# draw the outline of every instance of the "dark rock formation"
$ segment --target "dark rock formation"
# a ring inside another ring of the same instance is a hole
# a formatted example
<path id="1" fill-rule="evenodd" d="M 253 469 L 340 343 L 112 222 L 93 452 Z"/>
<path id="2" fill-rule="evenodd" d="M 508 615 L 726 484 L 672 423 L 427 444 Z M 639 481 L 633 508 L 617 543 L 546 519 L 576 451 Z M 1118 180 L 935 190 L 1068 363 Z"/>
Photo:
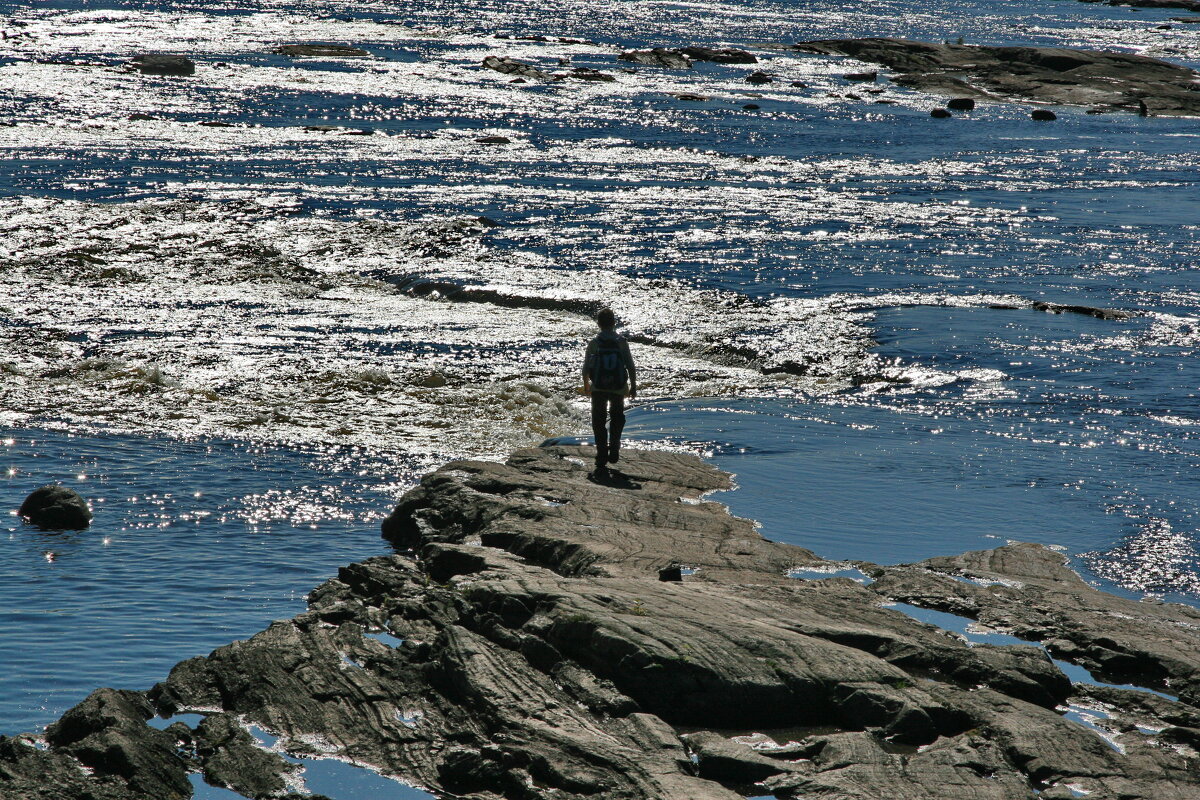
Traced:
<path id="1" fill-rule="evenodd" d="M 650 50 L 628 51 L 619 54 L 618 59 L 645 65 L 673 69 L 692 69 L 692 61 L 678 50 L 662 48 L 654 48 Z"/>
<path id="2" fill-rule="evenodd" d="M 1106 320 L 1117 321 L 1129 319 L 1131 315 L 1127 312 L 1115 309 L 1108 309 L 1081 305 L 1052 303 L 1041 301 L 1035 301 L 1030 305 L 1033 309 L 1057 314 L 1066 313 L 1080 314 Z"/>
<path id="3" fill-rule="evenodd" d="M 935 108 L 930 111 L 930 116 L 934 118 L 939 118 L 943 119 L 952 117 L 952 113 L 946 108 Z"/>
<path id="4" fill-rule="evenodd" d="M 842 78 L 849 81 L 860 82 L 869 82 L 874 83 L 877 79 L 879 73 L 872 71 L 870 72 L 863 72 L 847 73 L 842 75 Z"/>
<path id="5" fill-rule="evenodd" d="M 1106 5 L 1158 9 L 1181 9 L 1200 13 L 1200 0 L 1081 0 L 1082 2 L 1097 3 L 1102 2 Z"/>
<path id="6" fill-rule="evenodd" d="M 574 69 L 565 76 L 569 78 L 594 82 L 613 82 L 617 79 L 614 75 L 590 68 L 580 67 Z"/>
<path id="7" fill-rule="evenodd" d="M 695 93 L 680 92 L 682 93 L 674 93 L 672 96 L 679 100 L 691 102 L 703 102 L 711 99 L 709 96 Z"/>
<path id="8" fill-rule="evenodd" d="M 686 47 L 679 49 L 681 53 L 694 61 L 707 61 L 726 64 L 750 64 L 757 63 L 757 58 L 747 51 L 733 48 Z"/>
<path id="9" fill-rule="evenodd" d="M 973 98 L 952 98 L 947 101 L 946 107 L 951 110 L 968 111 L 974 110 L 976 103 Z"/>
<path id="10" fill-rule="evenodd" d="M 758 85 L 770 83 L 775 80 L 768 74 L 762 71 L 756 71 L 752 73 L 745 79 L 747 83 Z"/>
<path id="11" fill-rule="evenodd" d="M 1087 586 L 1050 551 L 1026 544 L 892 568 L 861 564 L 877 581 L 868 587 L 844 578 L 800 580 L 786 574 L 794 566 L 834 568 L 805 549 L 768 541 L 703 494 L 730 487 L 729 477 L 691 456 L 631 450 L 622 454 L 620 481 L 589 481 L 592 448 L 555 446 L 518 451 L 505 464 L 461 460 L 429 474 L 401 500 L 382 528 L 399 553 L 349 565 L 310 594 L 308 612 L 177 667 L 147 694 L 100 690 L 50 729 L 46 751 L 0 738 L 0 796 L 110 800 L 172 796 L 185 769 L 251 797 L 279 796 L 289 764 L 255 747 L 242 725 L 258 724 L 293 754 L 348 758 L 441 792 L 478 800 L 574 798 L 736 800 L 748 793 L 803 797 L 983 800 L 1060 796 L 1078 786 L 1100 798 L 1194 799 L 1200 787 L 1196 747 L 1200 740 L 1200 610 L 1113 598 Z M 1181 694 L 1179 702 L 1123 688 L 1072 686 L 1042 648 L 974 645 L 880 604 L 891 599 L 949 610 L 1042 642 L 1056 655 L 1124 679 Z M 1067 702 L 1109 708 L 1121 752 L 1059 710 Z M 160 714 L 205 713 L 195 731 L 178 722 L 164 733 L 143 725 L 152 705 Z"/>
<path id="12" fill-rule="evenodd" d="M 365 58 L 370 57 L 370 53 L 360 48 L 345 45 L 329 44 L 291 44 L 276 46 L 271 52 L 295 58 L 300 57 L 323 58 Z"/>
<path id="13" fill-rule="evenodd" d="M 927 92 L 977 98 L 1018 100 L 1078 105 L 1138 109 L 1138 101 L 1143 101 L 1152 115 L 1200 116 L 1200 91 L 1196 91 L 1198 74 L 1191 69 L 1152 58 L 1131 54 L 1044 47 L 1005 47 L 939 44 L 889 38 L 870 38 L 808 41 L 792 45 L 797 51 L 849 57 L 880 64 L 899 72 L 891 81 Z"/>
<path id="14" fill-rule="evenodd" d="M 491 135 L 477 138 L 474 141 L 481 144 L 511 144 L 511 139 L 507 137 L 498 135 Z"/>
<path id="15" fill-rule="evenodd" d="M 35 525 L 44 529 L 59 530 L 79 530 L 87 528 L 93 519 L 93 513 L 84 499 L 75 491 L 67 487 L 51 484 L 36 489 L 24 500 L 18 511 L 18 515 Z"/>
<path id="16" fill-rule="evenodd" d="M 1034 109 L 1030 115 L 1031 119 L 1038 121 L 1053 121 L 1057 119 L 1057 116 L 1054 112 L 1047 109 Z"/>
<path id="17" fill-rule="evenodd" d="M 130 65 L 143 74 L 173 76 L 189 76 L 195 74 L 195 63 L 185 56 L 165 54 L 141 54 L 131 59 Z"/>
<path id="18" fill-rule="evenodd" d="M 482 60 L 482 67 L 506 74 L 548 82 L 556 81 L 562 79 L 532 65 L 508 57 L 488 56 Z"/>

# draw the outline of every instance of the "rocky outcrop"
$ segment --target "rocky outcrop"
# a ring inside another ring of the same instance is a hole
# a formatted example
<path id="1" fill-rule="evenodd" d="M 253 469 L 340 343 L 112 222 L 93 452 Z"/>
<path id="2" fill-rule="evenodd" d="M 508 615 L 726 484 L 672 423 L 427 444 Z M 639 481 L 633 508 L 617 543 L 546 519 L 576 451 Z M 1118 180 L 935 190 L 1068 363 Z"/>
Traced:
<path id="1" fill-rule="evenodd" d="M 290 764 L 256 747 L 243 726 L 253 724 L 280 737 L 278 745 L 296 755 L 350 759 L 444 794 L 474 798 L 685 798 L 733 800 L 749 793 L 786 797 L 1010 800 L 1030 796 L 1060 797 L 1079 784 L 1099 798 L 1195 798 L 1198 731 L 1194 684 L 1200 611 L 1114 599 L 1083 584 L 1051 551 L 1023 545 L 900 567 L 860 566 L 877 578 L 869 587 L 845 578 L 806 580 L 789 577 L 790 568 L 835 569 L 806 549 L 769 541 L 704 494 L 730 487 L 729 477 L 689 455 L 626 450 L 619 468 L 603 481 L 590 476 L 591 448 L 553 446 L 519 451 L 505 463 L 456 461 L 428 475 L 401 500 L 382 528 L 398 552 L 350 565 L 309 595 L 309 611 L 203 657 L 185 660 L 147 694 L 102 690 L 53 726 L 45 750 L 0 739 L 0 796 L 41 770 L 49 783 L 62 771 L 67 797 L 125 798 L 169 795 L 183 769 L 252 797 L 281 796 Z M 1180 701 L 1126 689 L 1072 685 L 1042 647 L 975 645 L 883 605 L 893 599 L 951 610 L 1013 629 L 1063 657 L 1180 693 Z M 1124 753 L 1061 712 L 1065 704 L 1103 706 L 1127 726 L 1112 735 Z M 144 745 L 135 770 L 97 767 L 95 736 Z M 159 714 L 204 713 L 203 723 L 154 731 L 141 723 L 152 706 Z"/>
<path id="2" fill-rule="evenodd" d="M 528 79 L 532 79 L 549 82 L 562 79 L 532 65 L 508 57 L 488 56 L 483 59 L 481 66 L 505 74 Z"/>
<path id="3" fill-rule="evenodd" d="M 160 54 L 142 54 L 132 58 L 129 65 L 142 74 L 170 76 L 189 76 L 195 74 L 195 63 L 190 59 L 182 55 Z"/>
<path id="4" fill-rule="evenodd" d="M 692 69 L 692 61 L 677 49 L 655 48 L 648 50 L 639 50 L 623 52 L 617 57 L 621 60 L 644 65 L 673 69 Z"/>
<path id="5" fill-rule="evenodd" d="M 1097 3 L 1102 3 L 1106 5 L 1158 9 L 1182 9 L 1196 12 L 1200 12 L 1200 0 L 1081 0 L 1082 2 Z"/>
<path id="6" fill-rule="evenodd" d="M 289 44 L 275 47 L 272 51 L 273 53 L 294 58 L 365 58 L 370 57 L 370 53 L 363 49 L 347 45 L 329 44 Z"/>
<path id="7" fill-rule="evenodd" d="M 74 490 L 57 484 L 50 484 L 36 489 L 24 500 L 17 513 L 21 517 L 30 523 L 44 529 L 53 530 L 79 530 L 88 528 L 93 518 L 93 512 L 83 497 Z"/>
<path id="8" fill-rule="evenodd" d="M 755 64 L 758 60 L 754 55 L 747 51 L 734 48 L 716 48 L 692 46 L 680 48 L 679 52 L 694 61 L 707 61 L 725 64 Z"/>
<path id="9" fill-rule="evenodd" d="M 800 52 L 847 56 L 885 66 L 900 73 L 891 78 L 892 82 L 924 91 L 951 96 L 1024 101 L 1125 109 L 1151 115 L 1200 116 L 1200 74 L 1180 65 L 1133 54 L 1046 47 L 1007 47 L 941 44 L 890 38 L 866 38 L 810 41 L 792 45 Z"/>

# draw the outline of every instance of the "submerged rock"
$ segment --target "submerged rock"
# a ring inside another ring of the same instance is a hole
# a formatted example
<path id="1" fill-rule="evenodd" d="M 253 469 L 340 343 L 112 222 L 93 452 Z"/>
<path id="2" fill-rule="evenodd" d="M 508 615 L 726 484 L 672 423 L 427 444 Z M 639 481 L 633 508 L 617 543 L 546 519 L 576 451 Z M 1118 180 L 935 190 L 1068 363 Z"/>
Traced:
<path id="1" fill-rule="evenodd" d="M 1200 92 L 1194 91 L 1199 74 L 1188 68 L 1168 62 L 1134 54 L 1051 47 L 1008 47 L 940 44 L 892 38 L 865 38 L 805 41 L 792 46 L 798 51 L 831 55 L 843 55 L 883 65 L 900 73 L 892 78 L 892 82 L 929 92 L 978 98 L 1007 99 L 1090 106 L 1104 105 L 1137 109 L 1140 98 L 1153 115 L 1200 116 Z"/>
<path id="2" fill-rule="evenodd" d="M 35 525 L 44 529 L 77 530 L 88 528 L 93 518 L 93 513 L 84 498 L 76 491 L 64 486 L 52 484 L 37 488 L 24 500 L 18 511 L 18 515 Z"/>
<path id="3" fill-rule="evenodd" d="M 181 55 L 159 54 L 142 54 L 132 58 L 130 64 L 142 74 L 174 76 L 189 76 L 195 74 L 195 63 L 190 59 Z"/>
<path id="4" fill-rule="evenodd" d="M 346 45 L 330 44 L 289 44 L 275 47 L 272 52 L 276 54 L 297 58 L 301 57 L 322 58 L 367 58 L 372 54 L 361 48 Z"/>

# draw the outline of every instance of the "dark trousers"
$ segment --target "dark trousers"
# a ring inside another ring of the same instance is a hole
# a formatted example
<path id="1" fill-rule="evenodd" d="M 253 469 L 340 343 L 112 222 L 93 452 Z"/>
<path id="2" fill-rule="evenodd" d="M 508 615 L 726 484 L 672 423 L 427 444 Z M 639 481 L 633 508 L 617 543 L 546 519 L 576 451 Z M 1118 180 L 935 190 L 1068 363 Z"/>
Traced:
<path id="1" fill-rule="evenodd" d="M 591 397 L 591 411 L 593 431 L 597 450 L 596 463 L 601 466 L 616 458 L 619 454 L 620 438 L 625 421 L 624 404 L 624 397 L 619 394 L 603 392 L 594 392 Z"/>

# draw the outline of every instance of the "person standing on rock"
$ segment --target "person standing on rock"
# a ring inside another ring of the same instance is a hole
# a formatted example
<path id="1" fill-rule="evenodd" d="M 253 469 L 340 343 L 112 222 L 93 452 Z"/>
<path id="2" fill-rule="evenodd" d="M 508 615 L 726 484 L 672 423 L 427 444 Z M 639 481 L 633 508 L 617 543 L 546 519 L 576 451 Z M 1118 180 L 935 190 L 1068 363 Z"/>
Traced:
<path id="1" fill-rule="evenodd" d="M 607 465 L 619 461 L 620 439 L 625 420 L 624 397 L 635 398 L 637 390 L 635 366 L 626 339 L 616 333 L 616 318 L 611 309 L 604 308 L 595 316 L 600 332 L 588 344 L 582 368 L 584 393 L 591 396 L 591 417 L 596 446 L 596 473 L 602 476 L 607 470 Z"/>

